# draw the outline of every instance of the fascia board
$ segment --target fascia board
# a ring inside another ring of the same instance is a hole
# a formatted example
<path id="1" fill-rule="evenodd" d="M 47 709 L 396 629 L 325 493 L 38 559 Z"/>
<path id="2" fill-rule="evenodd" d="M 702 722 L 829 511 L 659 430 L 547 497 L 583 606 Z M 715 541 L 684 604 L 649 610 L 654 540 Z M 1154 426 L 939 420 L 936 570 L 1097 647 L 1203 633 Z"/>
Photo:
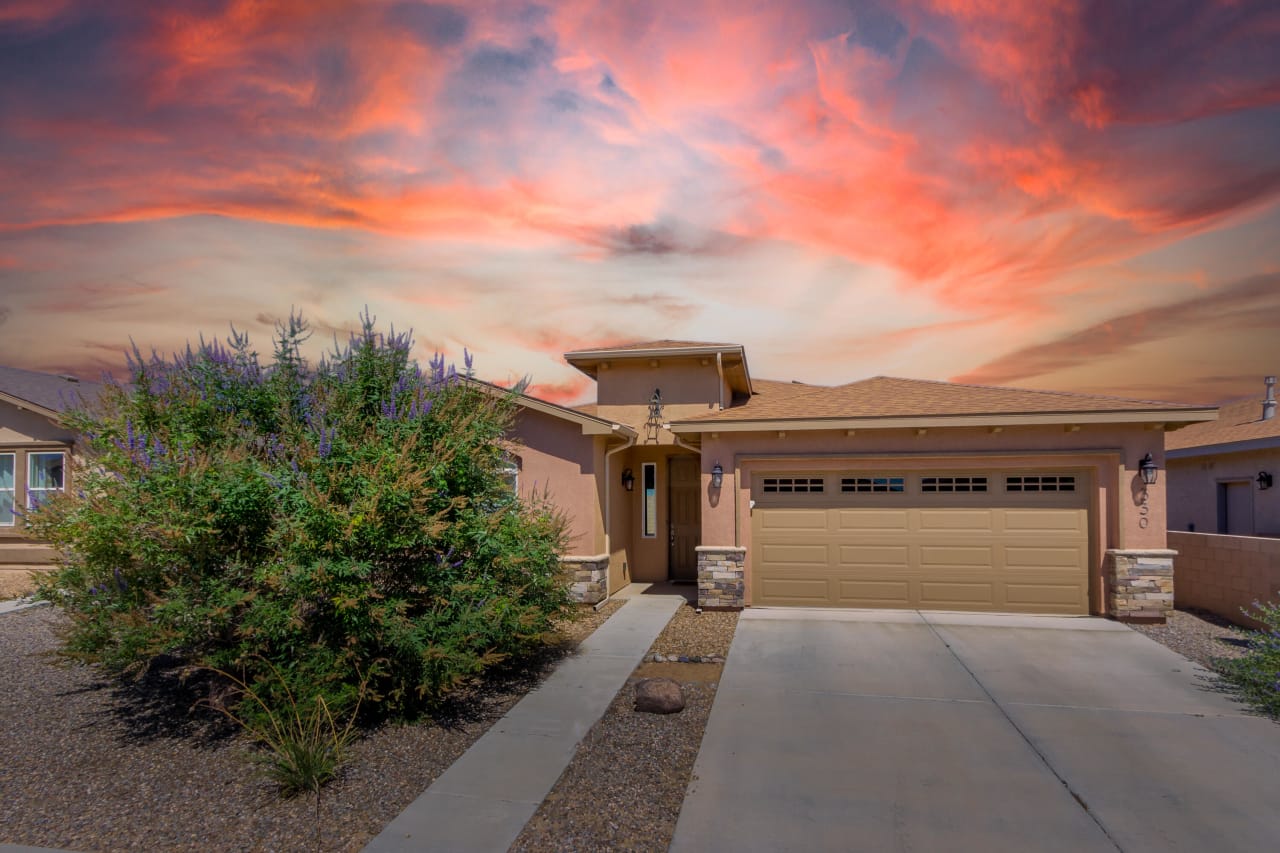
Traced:
<path id="1" fill-rule="evenodd" d="M 60 423 L 61 417 L 61 413 L 40 405 L 15 396 L 6 392 L 0 391 L 0 401 L 7 402 L 21 409 L 30 411 L 45 417 L 53 421 Z"/>
<path id="2" fill-rule="evenodd" d="M 1170 450 L 1166 450 L 1165 455 L 1167 459 L 1193 458 L 1222 454 L 1273 449 L 1280 450 L 1280 436 L 1275 436 L 1229 442 Z"/>
<path id="3" fill-rule="evenodd" d="M 1100 412 L 1052 413 L 856 418 L 776 419 L 747 421 L 715 420 L 672 422 L 669 427 L 673 433 L 801 431 L 866 429 L 942 428 L 1004 426 L 1194 422 L 1213 420 L 1218 416 L 1216 409 L 1144 410 Z"/>

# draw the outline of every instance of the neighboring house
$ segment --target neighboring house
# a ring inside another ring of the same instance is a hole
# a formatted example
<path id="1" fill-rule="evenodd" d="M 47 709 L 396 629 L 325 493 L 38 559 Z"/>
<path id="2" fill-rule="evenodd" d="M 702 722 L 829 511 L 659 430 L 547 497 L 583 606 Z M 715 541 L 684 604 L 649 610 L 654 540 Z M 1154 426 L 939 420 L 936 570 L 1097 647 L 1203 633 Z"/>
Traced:
<path id="1" fill-rule="evenodd" d="M 101 386 L 64 375 L 56 375 L 0 366 L 0 599 L 29 586 L 29 571 L 49 565 L 53 558 L 51 547 L 26 537 L 21 514 L 47 493 L 65 490 L 69 485 L 69 459 L 75 445 L 75 436 L 60 424 L 60 414 L 79 397 L 94 397 Z"/>
<path id="2" fill-rule="evenodd" d="M 1164 431 L 1215 418 L 1214 408 L 1074 394 L 879 377 L 832 387 L 754 379 L 742 345 L 659 341 L 566 353 L 566 360 L 597 382 L 597 403 L 570 409 L 525 396 L 513 433 L 513 458 L 521 491 L 545 491 L 571 518 L 570 563 L 580 597 L 594 601 L 632 582 L 675 580 L 698 583 L 698 602 L 705 607 L 779 606 L 870 607 L 1108 615 L 1132 619 L 1161 619 L 1172 606 L 1172 552 L 1165 547 Z"/>
<path id="3" fill-rule="evenodd" d="M 1169 436 L 1166 442 L 1169 476 L 1169 530 L 1250 536 L 1280 536 L 1280 417 L 1276 416 L 1275 380 L 1273 376 L 1265 379 L 1265 399 L 1253 397 L 1223 405 L 1216 422 L 1196 424 Z"/>
<path id="4" fill-rule="evenodd" d="M 1257 602 L 1280 600 L 1280 433 L 1280 418 L 1276 415 L 1275 376 L 1264 379 L 1265 395 L 1222 405 L 1218 421 L 1193 425 L 1166 438 L 1169 488 L 1169 542 L 1180 552 L 1175 603 L 1179 608 L 1205 609 L 1239 624 L 1262 629 L 1268 626 L 1246 614 L 1256 611 Z"/>

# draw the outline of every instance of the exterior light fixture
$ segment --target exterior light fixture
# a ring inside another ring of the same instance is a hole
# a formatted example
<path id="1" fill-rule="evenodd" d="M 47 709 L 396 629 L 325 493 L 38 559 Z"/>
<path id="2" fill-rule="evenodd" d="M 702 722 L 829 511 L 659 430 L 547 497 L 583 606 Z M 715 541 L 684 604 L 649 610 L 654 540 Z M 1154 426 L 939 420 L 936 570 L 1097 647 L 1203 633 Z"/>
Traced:
<path id="1" fill-rule="evenodd" d="M 1144 484 L 1148 485 L 1152 485 L 1156 483 L 1158 474 L 1158 469 L 1150 453 L 1147 453 L 1142 459 L 1139 465 L 1139 470 Z"/>
<path id="2" fill-rule="evenodd" d="M 724 471 L 722 466 L 718 461 L 713 464 L 711 472 L 711 484 L 713 488 L 717 489 L 722 488 Z"/>
<path id="3" fill-rule="evenodd" d="M 621 481 L 622 485 L 627 492 L 633 491 L 635 482 L 635 478 L 631 468 L 625 468 L 621 475 Z"/>
<path id="4" fill-rule="evenodd" d="M 1257 476 L 1256 481 L 1258 484 L 1260 490 L 1266 490 L 1272 487 L 1273 483 L 1273 476 L 1269 473 L 1265 471 L 1260 471 Z"/>

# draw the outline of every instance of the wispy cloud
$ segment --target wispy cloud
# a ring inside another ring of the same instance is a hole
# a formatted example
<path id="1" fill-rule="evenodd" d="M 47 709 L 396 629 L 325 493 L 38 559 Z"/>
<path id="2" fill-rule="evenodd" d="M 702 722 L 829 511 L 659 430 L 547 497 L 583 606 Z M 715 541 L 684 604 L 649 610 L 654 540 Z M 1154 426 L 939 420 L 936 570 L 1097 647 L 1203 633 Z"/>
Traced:
<path id="1" fill-rule="evenodd" d="M 828 379 L 833 357 L 858 376 L 887 361 L 897 369 L 1083 384 L 1086 359 L 1138 357 L 1100 332 L 1063 337 L 1096 324 L 1099 302 L 1127 283 L 1126 265 L 1213 234 L 1223 236 L 1197 265 L 1212 292 L 1237 292 L 1239 258 L 1226 263 L 1247 224 L 1274 215 L 1280 195 L 1280 12 L 1267 0 L 1175 0 L 1155 5 L 967 0 L 805 0 L 795 3 L 659 0 L 644 4 L 481 2 L 120 2 L 15 2 L 0 10 L 0 282 L 23 325 L 95 329 L 80 339 L 144 333 L 168 342 L 229 321 L 303 308 L 336 329 L 365 302 L 419 330 L 424 346 L 471 346 L 516 373 L 527 363 L 560 385 L 572 375 L 554 356 L 576 344 L 662 336 L 731 338 L 738 328 L 765 365 L 798 358 Z M 29 337 L 0 342 L 0 358 L 74 362 L 67 346 Z M 1125 301 L 1155 312 L 1185 296 L 1179 275 Z M 1215 321 L 1159 314 L 1163 323 L 1222 335 L 1251 321 L 1228 311 Z M 1275 272 L 1280 248 L 1251 247 L 1254 274 Z M 1218 365 L 1203 376 L 1245 375 L 1245 368 Z M 1016 368 L 1014 351 L 1040 366 Z"/>

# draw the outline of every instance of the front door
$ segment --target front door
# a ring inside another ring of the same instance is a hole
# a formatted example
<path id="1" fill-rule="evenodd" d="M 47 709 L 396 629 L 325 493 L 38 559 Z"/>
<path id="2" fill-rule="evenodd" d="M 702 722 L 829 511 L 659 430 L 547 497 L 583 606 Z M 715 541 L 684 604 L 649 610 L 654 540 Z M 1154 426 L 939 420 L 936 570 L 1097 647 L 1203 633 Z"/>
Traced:
<path id="1" fill-rule="evenodd" d="M 701 507 L 700 480 L 700 457 L 688 455 L 670 457 L 668 478 L 669 488 L 669 575 L 671 580 L 697 581 L 696 547 L 700 538 L 700 511 Z"/>

